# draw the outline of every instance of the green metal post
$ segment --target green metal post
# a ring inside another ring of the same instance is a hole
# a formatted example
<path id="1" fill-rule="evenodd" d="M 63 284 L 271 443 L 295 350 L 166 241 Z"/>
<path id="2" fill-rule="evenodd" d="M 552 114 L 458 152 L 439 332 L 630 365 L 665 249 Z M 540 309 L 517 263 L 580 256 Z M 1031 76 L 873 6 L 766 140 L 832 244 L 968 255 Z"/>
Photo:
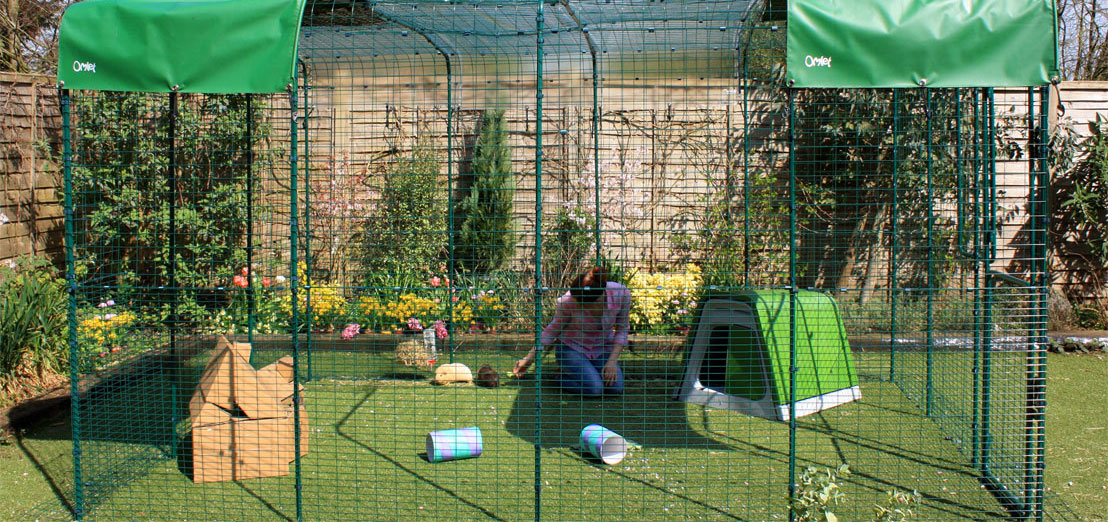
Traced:
<path id="1" fill-rule="evenodd" d="M 587 40 L 590 49 L 592 70 L 593 102 L 592 114 L 594 181 L 595 214 L 594 221 L 594 236 L 596 264 L 600 265 L 601 257 L 601 226 L 600 196 L 599 139 L 600 114 L 598 86 L 599 80 L 598 67 L 595 49 L 590 36 Z"/>
<path id="2" fill-rule="evenodd" d="M 534 473 L 534 516 L 536 522 L 541 521 L 541 498 L 542 488 L 541 465 L 542 439 L 542 352 L 541 334 L 542 328 L 542 300 L 545 290 L 542 285 L 542 224 L 543 200 L 542 191 L 543 81 L 544 45 L 543 31 L 544 17 L 544 3 L 540 0 L 538 6 L 536 18 L 536 135 L 535 168 L 536 175 L 535 186 L 535 231 L 536 235 L 535 260 L 535 291 L 534 344 L 537 356 L 535 362 L 535 416 Z"/>
<path id="3" fill-rule="evenodd" d="M 934 267 L 934 213 L 932 134 L 933 122 L 932 117 L 931 94 L 930 89 L 924 87 L 926 126 L 926 163 L 927 221 L 927 295 L 926 366 L 925 415 L 930 416 L 932 412 L 933 396 L 933 355 L 934 329 L 933 322 L 935 282 Z"/>
<path id="4" fill-rule="evenodd" d="M 600 187 L 599 152 L 599 131 L 601 120 L 599 105 L 599 85 L 600 81 L 597 57 L 597 49 L 589 27 L 582 25 L 579 18 L 568 0 L 558 0 L 559 4 L 576 24 L 581 31 L 590 53 L 592 74 L 592 118 L 594 181 L 594 231 L 595 263 L 599 265 L 602 257 L 601 244 L 601 216 L 599 191 Z"/>
<path id="5" fill-rule="evenodd" d="M 789 471 L 788 498 L 794 498 L 796 491 L 796 437 L 797 427 L 796 416 L 797 372 L 797 291 L 797 212 L 796 177 L 795 90 L 790 86 L 787 90 L 788 94 L 789 176 L 789 277 L 790 302 L 789 321 L 790 326 L 789 341 L 789 453 Z M 789 521 L 795 520 L 795 512 L 789 507 Z"/>
<path id="6" fill-rule="evenodd" d="M 893 112 L 893 140 L 892 195 L 890 253 L 890 260 L 888 285 L 890 300 L 889 377 L 890 382 L 895 382 L 896 374 L 896 340 L 898 332 L 896 315 L 898 294 L 897 267 L 899 209 L 899 136 L 900 132 L 899 127 L 900 89 L 894 89 L 892 94 Z"/>
<path id="7" fill-rule="evenodd" d="M 298 265 L 299 235 L 298 174 L 298 88 L 295 80 L 286 87 L 289 94 L 290 126 L 290 247 L 290 294 L 292 305 L 290 325 L 293 341 L 293 370 L 294 382 L 293 405 L 295 500 L 296 522 L 303 521 L 302 491 L 301 436 L 300 406 L 301 398 L 299 389 L 300 377 L 300 324 L 298 300 L 299 282 Z M 310 308 L 306 313 L 310 314 Z"/>
<path id="8" fill-rule="evenodd" d="M 171 365 L 175 364 L 179 356 L 176 345 L 178 322 L 178 312 L 179 290 L 176 276 L 177 254 L 176 256 L 177 236 L 176 220 L 177 190 L 178 181 L 177 176 L 176 142 L 178 109 L 178 98 L 177 87 L 175 86 L 169 96 L 168 160 L 167 171 L 170 192 L 169 213 L 169 249 L 168 284 L 171 296 L 169 320 Z M 178 380 L 175 375 L 170 375 L 170 392 L 169 415 L 171 422 L 172 440 L 168 441 L 171 456 L 176 459 L 177 453 L 176 435 L 178 399 Z"/>
<path id="9" fill-rule="evenodd" d="M 984 326 L 983 322 L 984 294 L 983 288 L 984 274 L 988 267 L 984 266 L 981 256 L 984 248 L 984 230 L 982 205 L 985 199 L 982 188 L 986 186 L 981 146 L 984 140 L 983 125 L 983 91 L 974 92 L 973 121 L 973 135 L 975 144 L 973 148 L 973 173 L 974 177 L 973 188 L 975 196 L 973 227 L 974 249 L 974 342 L 972 377 L 972 418 L 971 465 L 978 466 L 980 462 L 981 422 L 981 360 Z"/>
<path id="10" fill-rule="evenodd" d="M 993 301 L 995 289 L 991 267 L 996 255 L 997 231 L 996 206 L 996 183 L 995 112 L 994 89 L 988 88 L 985 94 L 985 169 L 987 198 L 985 239 L 987 255 L 983 262 L 985 269 L 985 292 L 982 349 L 981 406 L 980 469 L 989 475 L 991 436 L 991 355 L 993 312 Z"/>
<path id="11" fill-rule="evenodd" d="M 254 218 L 253 213 L 253 175 L 254 161 L 253 138 L 254 131 L 253 98 L 252 94 L 245 94 L 246 110 L 246 141 L 247 169 L 246 192 L 247 216 L 246 250 L 247 258 L 247 266 L 250 272 L 248 279 L 248 326 L 247 335 L 248 341 L 253 346 L 255 333 L 256 295 L 253 255 Z M 253 363 L 254 354 L 252 349 L 251 358 Z"/>
<path id="12" fill-rule="evenodd" d="M 1026 454 L 1028 459 L 1026 464 L 1024 482 L 1027 492 L 1025 499 L 1029 519 L 1039 522 L 1043 520 L 1045 449 L 1046 368 L 1045 347 L 1048 341 L 1046 336 L 1047 320 L 1046 314 L 1049 283 L 1046 260 L 1048 243 L 1047 198 L 1049 188 L 1048 141 L 1048 112 L 1049 87 L 1040 87 L 1039 113 L 1035 112 L 1035 88 L 1028 89 L 1032 132 L 1038 130 L 1034 139 L 1038 141 L 1037 154 L 1029 159 L 1031 166 L 1032 229 L 1034 233 L 1032 241 L 1032 278 L 1035 308 L 1031 348 L 1027 356 Z"/>
<path id="13" fill-rule="evenodd" d="M 449 226 L 448 243 L 448 272 L 450 276 L 450 282 L 447 286 L 448 290 L 447 302 L 447 316 L 451 321 L 451 326 L 448 332 L 448 355 L 449 363 L 455 363 L 455 326 L 453 320 L 454 315 L 453 298 L 453 288 L 457 281 L 455 247 L 456 228 L 455 223 L 455 203 L 453 179 L 453 136 L 454 132 L 452 87 L 453 83 L 452 72 L 452 63 L 446 50 L 438 50 L 445 60 L 447 88 L 446 96 L 447 100 L 447 163 L 448 175 L 447 180 L 448 222 Z"/>
<path id="14" fill-rule="evenodd" d="M 743 94 L 742 107 L 744 132 L 743 137 L 743 202 L 744 216 L 743 223 L 744 231 L 743 254 L 743 289 L 750 289 L 750 245 L 752 237 L 750 219 L 750 195 L 751 190 L 749 162 L 750 143 L 749 96 L 748 60 L 743 59 L 742 90 Z M 732 131 L 729 126 L 728 135 Z"/>
<path id="15" fill-rule="evenodd" d="M 312 194 L 310 185 L 311 175 L 307 162 L 308 140 L 305 134 L 304 144 L 303 183 L 305 204 L 303 208 L 303 251 L 305 267 L 304 281 L 305 307 L 304 319 L 306 367 L 306 375 L 310 381 L 312 372 L 313 338 L 313 313 L 314 309 L 312 297 L 313 290 L 312 285 L 313 259 L 311 248 L 311 242 L 312 232 L 310 219 Z M 307 102 L 305 104 L 305 110 L 302 116 L 297 105 L 292 107 L 294 119 L 291 123 L 294 128 L 299 124 L 305 132 L 307 128 Z M 302 82 L 303 95 L 306 102 L 308 97 L 306 64 L 302 61 L 298 61 L 303 71 L 298 81 Z M 294 157 L 299 167 L 299 151 L 294 148 Z M 294 146 L 299 146 L 299 134 L 294 134 Z M 294 177 L 293 184 L 297 181 Z"/>
<path id="16" fill-rule="evenodd" d="M 73 192 L 71 138 L 71 103 L 70 92 L 59 84 L 59 94 L 62 118 L 65 242 L 67 309 L 67 341 L 70 352 L 70 373 L 72 452 L 74 471 L 74 491 L 73 512 L 75 520 L 83 521 L 85 512 L 84 483 L 82 463 L 81 414 L 80 364 L 77 340 L 77 323 L 76 298 L 77 286 L 75 272 L 75 214 Z"/>

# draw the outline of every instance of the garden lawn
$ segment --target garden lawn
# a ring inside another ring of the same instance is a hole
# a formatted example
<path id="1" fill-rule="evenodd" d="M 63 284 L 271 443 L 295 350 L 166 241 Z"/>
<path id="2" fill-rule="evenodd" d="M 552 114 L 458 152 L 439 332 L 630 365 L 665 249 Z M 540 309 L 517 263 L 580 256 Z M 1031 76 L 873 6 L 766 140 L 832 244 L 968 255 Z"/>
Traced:
<path id="1" fill-rule="evenodd" d="M 481 357 L 500 370 L 505 386 L 491 390 L 467 386 L 431 386 L 425 380 L 317 378 L 304 390 L 311 423 L 308 454 L 302 461 L 303 519 L 533 519 L 536 429 L 541 433 L 542 517 L 553 520 L 666 519 L 783 519 L 788 463 L 788 425 L 670 400 L 674 374 L 681 366 L 668 356 L 629 354 L 625 360 L 627 390 L 623 397 L 589 401 L 561 394 L 554 386 L 537 386 L 534 378 L 516 382 L 503 377 L 518 353 L 497 351 L 464 361 L 475 369 Z M 917 489 L 925 496 L 920 520 L 1001 519 L 1003 511 L 993 497 L 981 489 L 956 442 L 938 431 L 901 389 L 888 382 L 865 381 L 862 400 L 798 420 L 798 466 L 849 464 L 854 473 L 843 486 L 848 502 L 838 513 L 842 519 L 861 520 L 890 488 Z M 96 490 L 91 520 L 153 519 L 208 520 L 220 509 L 256 520 L 288 520 L 296 518 L 293 476 L 222 483 L 193 484 L 173 458 L 125 440 L 87 441 L 90 451 L 116 450 L 132 457 L 112 468 L 114 486 Z M 1055 494 L 1048 502 L 1066 501 L 1083 520 L 1104 520 L 1105 474 L 1108 462 L 1097 420 L 1106 418 L 1103 401 L 1065 401 L 1057 396 L 1073 386 L 1067 398 L 1089 397 L 1089 383 L 1096 383 L 1101 396 L 1108 386 L 1102 358 L 1051 354 L 1047 484 Z M 31 509 L 30 517 L 46 520 L 61 507 L 47 480 L 65 484 L 71 471 L 66 421 L 36 427 L 1 449 L 0 506 L 14 506 L 10 519 L 21 520 L 18 509 Z M 435 464 L 423 458 L 425 436 L 428 431 L 478 425 L 484 434 L 484 453 L 480 458 Z M 620 433 L 636 444 L 623 462 L 611 467 L 582 456 L 576 447 L 579 428 L 595 421 Z M 330 368 L 370 368 L 385 364 L 384 354 L 361 354 L 353 366 L 350 353 L 317 353 L 312 364 L 324 376 Z M 11 499 L 7 498 L 15 482 L 10 461 L 30 470 Z M 857 354 L 862 367 L 880 366 L 867 358 L 881 355 Z M 36 468 L 28 457 L 48 464 Z M 535 406 L 541 398 L 541 421 Z"/>
<path id="2" fill-rule="evenodd" d="M 1048 499 L 1065 502 L 1082 521 L 1108 522 L 1108 358 L 1103 354 L 1048 354 L 1048 390 L 1046 452 L 1046 482 L 1048 489 Z"/>

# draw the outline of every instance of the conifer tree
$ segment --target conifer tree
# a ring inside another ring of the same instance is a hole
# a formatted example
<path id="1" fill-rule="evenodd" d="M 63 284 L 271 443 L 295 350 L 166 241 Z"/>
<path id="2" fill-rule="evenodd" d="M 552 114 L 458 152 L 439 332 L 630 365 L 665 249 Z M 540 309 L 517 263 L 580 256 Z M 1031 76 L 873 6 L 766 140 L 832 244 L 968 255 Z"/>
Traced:
<path id="1" fill-rule="evenodd" d="M 486 111 L 482 118 L 472 160 L 472 184 L 465 190 L 456 210 L 457 236 L 455 243 L 455 257 L 460 268 L 464 271 L 472 273 L 487 273 L 502 267 L 512 257 L 517 239 L 513 224 L 513 202 L 515 190 L 511 159 L 511 150 L 507 142 L 507 132 L 504 126 L 504 111 Z"/>

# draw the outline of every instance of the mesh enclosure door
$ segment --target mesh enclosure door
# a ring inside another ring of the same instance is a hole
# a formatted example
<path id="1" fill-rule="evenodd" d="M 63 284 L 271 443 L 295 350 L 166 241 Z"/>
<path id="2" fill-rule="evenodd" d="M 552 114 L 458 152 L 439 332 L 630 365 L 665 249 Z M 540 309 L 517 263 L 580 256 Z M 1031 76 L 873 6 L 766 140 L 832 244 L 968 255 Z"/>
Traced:
<path id="1" fill-rule="evenodd" d="M 244 343 L 276 336 L 286 346 L 289 305 L 287 162 L 289 107 L 285 98 L 250 95 L 199 95 L 73 92 L 69 100 L 68 126 L 71 149 L 67 192 L 73 213 L 69 258 L 75 284 L 72 299 L 75 387 L 73 419 L 77 479 L 75 510 L 92 520 L 204 518 L 212 505 L 256 519 L 295 508 L 295 491 L 289 469 L 295 443 L 284 398 L 259 387 L 256 377 L 249 382 L 236 382 L 273 361 L 248 349 L 232 357 L 219 344 L 219 334 Z M 236 481 L 255 477 L 278 477 L 246 487 Z M 258 395 L 268 394 L 271 404 L 259 403 Z"/>

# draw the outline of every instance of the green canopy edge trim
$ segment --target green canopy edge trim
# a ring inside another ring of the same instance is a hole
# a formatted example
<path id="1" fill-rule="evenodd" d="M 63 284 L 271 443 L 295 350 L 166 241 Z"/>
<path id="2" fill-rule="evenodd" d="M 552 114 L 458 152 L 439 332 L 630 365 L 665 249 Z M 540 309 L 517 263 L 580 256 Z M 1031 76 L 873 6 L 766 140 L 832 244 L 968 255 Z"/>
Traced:
<path id="1" fill-rule="evenodd" d="M 58 79 L 65 88 L 105 91 L 216 93 L 281 93 L 294 81 L 300 26 L 306 0 L 87 0 L 68 6 L 60 25 Z"/>
<path id="2" fill-rule="evenodd" d="M 860 88 L 869 87 L 1005 87 L 1042 85 L 1056 80 L 1058 76 L 1056 9 L 1052 0 L 824 0 L 791 0 L 788 9 L 786 69 L 788 79 L 794 87 Z"/>

